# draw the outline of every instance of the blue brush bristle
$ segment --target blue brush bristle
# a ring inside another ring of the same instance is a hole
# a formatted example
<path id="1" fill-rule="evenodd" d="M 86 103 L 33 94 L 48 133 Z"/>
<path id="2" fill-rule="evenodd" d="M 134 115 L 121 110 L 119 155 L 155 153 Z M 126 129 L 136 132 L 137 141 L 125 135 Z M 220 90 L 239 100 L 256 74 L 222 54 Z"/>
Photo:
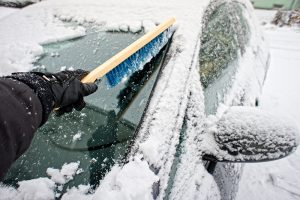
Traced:
<path id="1" fill-rule="evenodd" d="M 168 28 L 168 29 L 159 35 L 150 42 L 133 54 L 120 64 L 108 73 L 106 75 L 108 82 L 109 86 L 112 87 L 116 86 L 119 83 L 126 77 L 139 70 L 141 70 L 146 63 L 150 62 L 151 59 L 156 56 L 159 52 L 167 43 L 169 39 L 174 31 L 174 29 Z"/>

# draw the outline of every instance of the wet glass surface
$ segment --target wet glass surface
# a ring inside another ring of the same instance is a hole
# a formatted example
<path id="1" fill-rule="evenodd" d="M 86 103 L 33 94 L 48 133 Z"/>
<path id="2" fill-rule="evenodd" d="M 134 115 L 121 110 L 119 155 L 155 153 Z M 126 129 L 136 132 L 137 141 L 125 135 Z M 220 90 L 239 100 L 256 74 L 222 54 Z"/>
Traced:
<path id="1" fill-rule="evenodd" d="M 114 163 L 120 161 L 125 155 L 128 147 L 142 118 L 143 113 L 146 107 L 160 70 L 166 50 L 164 48 L 151 62 L 145 65 L 143 69 L 133 74 L 117 86 L 108 89 L 105 76 L 98 83 L 98 91 L 86 98 L 87 106 L 80 112 L 75 111 L 70 114 L 66 114 L 62 117 L 50 116 L 50 120 L 41 128 L 37 132 L 29 149 L 25 154 L 16 161 L 6 177 L 5 183 L 15 185 L 18 181 L 31 179 L 41 177 L 47 177 L 46 171 L 48 167 L 60 169 L 64 163 L 81 161 L 79 168 L 83 168 L 83 173 L 76 175 L 73 180 L 65 185 L 63 191 L 67 188 L 81 184 L 97 185 L 101 179 Z M 52 44 L 45 46 L 46 54 L 38 61 L 37 65 L 45 66 L 35 69 L 39 71 L 47 71 L 56 72 L 62 69 L 71 67 L 75 69 L 80 68 L 91 70 L 140 37 L 142 34 L 103 32 L 90 29 L 85 37 L 79 39 Z"/>

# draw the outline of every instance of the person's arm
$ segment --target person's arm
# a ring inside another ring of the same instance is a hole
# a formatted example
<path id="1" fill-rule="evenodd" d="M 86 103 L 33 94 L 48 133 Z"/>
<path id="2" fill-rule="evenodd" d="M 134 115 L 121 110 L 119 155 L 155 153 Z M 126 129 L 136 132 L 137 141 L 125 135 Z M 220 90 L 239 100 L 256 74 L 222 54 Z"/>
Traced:
<path id="1" fill-rule="evenodd" d="M 15 80 L 2 78 L 0 80 L 0 179 L 1 181 L 10 166 L 28 147 L 33 137 L 34 133 L 41 123 L 42 121 L 42 106 L 40 101 L 36 95 L 33 90 L 26 85 L 21 82 Z"/>
<path id="2" fill-rule="evenodd" d="M 71 112 L 74 107 L 76 110 L 80 110 L 86 105 L 82 97 L 89 95 L 97 90 L 97 85 L 92 83 L 90 84 L 82 84 L 80 80 L 87 72 L 80 70 L 74 71 L 65 71 L 54 74 L 32 73 L 16 73 L 11 75 L 11 76 L 0 78 L 0 180 L 3 180 L 5 174 L 13 162 L 26 151 L 30 144 L 36 130 L 46 122 L 50 114 L 54 108 L 60 108 L 55 112 L 60 115 L 66 112 Z"/>

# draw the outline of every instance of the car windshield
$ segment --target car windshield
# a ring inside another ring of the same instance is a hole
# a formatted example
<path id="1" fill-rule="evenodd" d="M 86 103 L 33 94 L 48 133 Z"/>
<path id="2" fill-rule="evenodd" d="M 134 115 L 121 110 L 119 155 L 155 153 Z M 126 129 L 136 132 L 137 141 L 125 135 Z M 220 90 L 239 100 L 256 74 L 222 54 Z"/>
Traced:
<path id="1" fill-rule="evenodd" d="M 47 177 L 46 171 L 49 167 L 57 169 L 61 169 L 64 163 L 76 162 L 80 162 L 79 168 L 83 169 L 83 172 L 75 176 L 73 180 L 68 183 L 64 186 L 64 191 L 68 188 L 82 184 L 89 184 L 95 187 L 103 177 L 110 169 L 112 165 L 124 158 L 134 136 L 140 122 L 149 100 L 163 62 L 164 56 L 167 50 L 165 48 L 149 63 L 145 65 L 143 69 L 135 73 L 115 87 L 111 88 L 107 87 L 107 81 L 105 77 L 98 81 L 98 91 L 86 98 L 87 106 L 80 112 L 74 111 L 61 117 L 51 116 L 49 120 L 43 127 L 38 130 L 28 151 L 16 161 L 6 177 L 4 183 L 15 185 L 19 181 L 32 179 L 40 177 Z M 95 28 L 88 28 L 86 36 L 78 39 L 50 44 L 44 46 L 45 54 L 40 58 L 36 64 L 38 66 L 37 70 L 44 71 L 56 72 L 62 69 L 79 68 L 91 70 L 140 37 L 144 32 L 137 33 L 105 32 Z"/>

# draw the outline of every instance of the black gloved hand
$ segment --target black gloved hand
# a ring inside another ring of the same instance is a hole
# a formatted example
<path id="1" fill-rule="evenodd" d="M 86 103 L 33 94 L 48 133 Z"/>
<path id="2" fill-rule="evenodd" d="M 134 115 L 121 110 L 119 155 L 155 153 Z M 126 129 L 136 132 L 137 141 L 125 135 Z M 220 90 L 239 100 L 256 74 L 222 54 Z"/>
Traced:
<path id="1" fill-rule="evenodd" d="M 83 97 L 93 93 L 97 90 L 97 85 L 94 83 L 90 83 L 86 84 L 79 82 L 88 72 L 80 69 L 75 71 L 64 71 L 57 73 L 51 74 L 53 73 L 28 72 L 26 73 L 14 73 L 10 76 L 8 78 L 16 79 L 26 84 L 33 89 L 39 98 L 43 107 L 43 120 L 41 125 L 45 123 L 49 115 L 54 108 L 59 108 L 55 111 L 57 115 L 61 115 L 67 112 L 71 112 L 74 108 L 77 110 L 82 110 L 85 104 Z"/>
<path id="2" fill-rule="evenodd" d="M 85 103 L 83 97 L 89 95 L 93 93 L 97 90 L 97 85 L 94 83 L 84 83 L 86 84 L 80 82 L 81 79 L 88 74 L 88 72 L 80 69 L 75 71 L 63 71 L 58 73 L 52 74 L 42 74 L 36 73 L 51 83 L 51 88 L 53 93 L 54 101 L 54 106 L 56 114 L 59 116 L 65 113 L 71 112 L 74 108 L 79 111 L 85 107 Z"/>

